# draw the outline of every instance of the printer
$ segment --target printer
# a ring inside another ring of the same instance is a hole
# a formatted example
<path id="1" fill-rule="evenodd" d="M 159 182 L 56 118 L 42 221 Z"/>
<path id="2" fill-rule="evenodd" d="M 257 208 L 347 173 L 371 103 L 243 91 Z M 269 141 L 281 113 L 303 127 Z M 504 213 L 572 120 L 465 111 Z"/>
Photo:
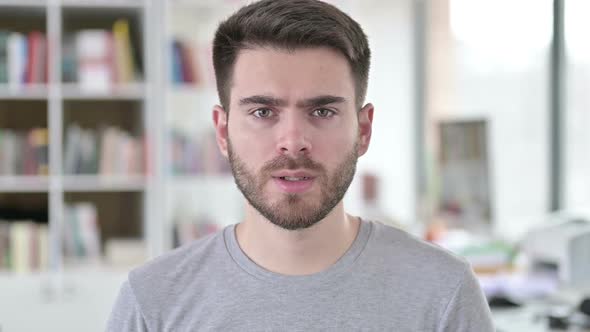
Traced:
<path id="1" fill-rule="evenodd" d="M 521 244 L 521 249 L 529 258 L 533 266 L 541 266 L 554 268 L 561 283 L 569 286 L 590 285 L 590 214 L 560 211 L 550 215 L 549 220 L 542 225 L 529 231 L 525 236 Z"/>

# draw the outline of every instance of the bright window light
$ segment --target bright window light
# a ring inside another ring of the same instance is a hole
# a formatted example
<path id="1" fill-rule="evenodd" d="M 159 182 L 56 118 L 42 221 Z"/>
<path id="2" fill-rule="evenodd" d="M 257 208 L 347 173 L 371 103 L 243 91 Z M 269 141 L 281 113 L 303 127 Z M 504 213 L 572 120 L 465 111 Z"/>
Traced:
<path id="1" fill-rule="evenodd" d="M 542 51 L 548 48 L 551 42 L 552 26 L 552 7 L 551 0 L 450 0 L 450 9 L 451 27 L 454 38 L 466 47 L 480 54 L 485 55 L 485 58 L 502 65 L 525 65 L 531 55 Z"/>
<path id="2" fill-rule="evenodd" d="M 569 59 L 575 63 L 581 63 L 590 64 L 590 43 L 588 40 L 588 33 L 590 30 L 590 21 L 588 18 L 590 14 L 590 1 L 586 0 L 569 0 L 565 2 L 565 41 Z"/>

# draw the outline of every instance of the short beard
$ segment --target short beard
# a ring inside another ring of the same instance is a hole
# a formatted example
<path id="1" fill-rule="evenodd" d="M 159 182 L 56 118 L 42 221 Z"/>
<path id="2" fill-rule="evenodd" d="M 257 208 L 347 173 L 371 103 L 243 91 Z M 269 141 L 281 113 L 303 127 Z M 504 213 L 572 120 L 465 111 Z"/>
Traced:
<path id="1" fill-rule="evenodd" d="M 358 139 L 356 140 L 352 150 L 347 153 L 344 159 L 336 168 L 331 177 L 322 165 L 313 161 L 307 156 L 296 159 L 281 155 L 265 163 L 261 169 L 258 178 L 248 170 L 245 164 L 233 151 L 231 142 L 228 138 L 228 154 L 230 164 L 236 185 L 250 204 L 263 216 L 273 224 L 287 230 L 297 230 L 309 228 L 325 218 L 343 198 L 351 183 L 355 174 L 358 157 Z M 285 198 L 269 205 L 263 194 L 264 187 L 268 181 L 272 181 L 271 172 L 283 169 L 298 169 L 301 168 L 319 173 L 315 180 L 321 189 L 321 196 L 317 204 L 307 203 L 300 194 L 285 194 Z"/>

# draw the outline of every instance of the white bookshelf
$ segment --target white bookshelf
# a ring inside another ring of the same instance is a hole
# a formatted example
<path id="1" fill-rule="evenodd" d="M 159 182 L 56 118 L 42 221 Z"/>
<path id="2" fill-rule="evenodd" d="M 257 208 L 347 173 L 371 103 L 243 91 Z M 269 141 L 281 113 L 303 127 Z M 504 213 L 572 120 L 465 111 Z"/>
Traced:
<path id="1" fill-rule="evenodd" d="M 133 175 L 127 176 L 119 176 L 113 175 L 107 176 L 95 175 L 72 175 L 70 176 L 64 176 L 62 179 L 63 187 L 64 191 L 73 192 L 97 192 L 114 191 L 137 192 L 142 192 L 146 190 L 146 181 L 144 176 Z"/>
<path id="2" fill-rule="evenodd" d="M 93 8 L 120 9 L 130 9 L 143 10 L 146 5 L 146 0 L 59 0 L 60 4 L 64 7 Z"/>
<path id="3" fill-rule="evenodd" d="M 137 83 L 121 85 L 115 85 L 106 90 L 90 90 L 82 88 L 77 84 L 73 83 L 64 83 L 61 88 L 61 92 L 63 99 L 70 100 L 143 100 L 146 96 L 146 88 L 144 83 Z"/>
<path id="4" fill-rule="evenodd" d="M 12 11 L 25 18 L 21 26 L 26 26 L 29 19 L 46 34 L 50 47 L 47 84 L 26 85 L 15 88 L 7 84 L 0 84 L 0 103 L 36 103 L 46 119 L 43 125 L 49 130 L 49 174 L 45 176 L 0 175 L 0 198 L 6 195 L 42 194 L 47 196 L 47 208 L 49 215 L 51 264 L 50 271 L 67 275 L 70 271 L 61 254 L 61 233 L 66 205 L 85 197 L 110 200 L 114 197 L 140 203 L 129 206 L 142 205 L 132 215 L 140 216 L 138 233 L 147 248 L 147 257 L 154 257 L 172 248 L 172 223 L 176 207 L 182 199 L 196 209 L 190 213 L 213 215 L 223 225 L 239 221 L 242 211 L 242 199 L 230 174 L 202 173 L 173 174 L 169 148 L 171 130 L 176 129 L 200 137 L 213 134 L 211 111 L 213 104 L 217 103 L 217 96 L 210 72 L 204 72 L 206 84 L 196 86 L 172 84 L 170 77 L 171 50 L 169 45 L 173 37 L 180 37 L 201 47 L 211 42 L 215 28 L 219 21 L 240 5 L 239 1 L 221 1 L 81 0 L 0 0 L 0 18 Z M 131 175 L 69 174 L 64 172 L 64 160 L 66 131 L 71 121 L 86 118 L 99 105 L 114 105 L 122 109 L 121 113 L 133 113 L 133 129 L 148 136 L 150 144 L 148 172 L 144 175 Z M 114 85 L 105 90 L 85 90 L 75 83 L 62 81 L 62 45 L 65 33 L 87 28 L 108 27 L 109 22 L 120 15 L 128 20 L 137 33 L 133 36 L 142 60 L 142 80 L 131 84 Z M 206 52 L 198 54 L 205 66 L 209 65 Z"/>
<path id="5" fill-rule="evenodd" d="M 7 84 L 0 84 L 0 100 L 47 100 L 49 95 L 48 88 L 46 84 L 39 84 L 17 87 L 11 86 Z"/>
<path id="6" fill-rule="evenodd" d="M 3 7 L 26 8 L 41 9 L 45 9 L 47 6 L 47 1 L 45 0 L 2 0 L 0 4 Z"/>
<path id="7" fill-rule="evenodd" d="M 29 176 L 19 175 L 17 176 L 0 176 L 0 193 L 16 193 L 39 192 L 49 192 L 49 176 Z"/>
<path id="8" fill-rule="evenodd" d="M 173 163 L 170 157 L 171 131 L 179 132 L 201 143 L 214 137 L 214 131 L 211 113 L 213 105 L 219 103 L 214 81 L 211 54 L 211 44 L 217 24 L 241 5 L 243 1 L 174 0 L 163 2 L 160 9 L 164 14 L 161 44 L 162 42 L 163 94 L 164 98 L 162 102 L 165 111 L 162 120 L 165 125 L 163 129 L 164 140 L 163 153 L 164 191 L 166 195 L 164 202 L 164 229 L 168 236 L 165 240 L 165 249 L 172 249 L 172 234 L 175 223 L 188 219 L 198 224 L 203 220 L 213 221 L 220 227 L 237 222 L 242 218 L 243 200 L 230 173 L 188 172 L 176 172 L 171 168 Z M 172 43 L 174 39 L 181 40 L 192 47 L 195 64 L 198 68 L 200 80 L 199 84 L 175 83 L 172 79 Z"/>
<path id="9" fill-rule="evenodd" d="M 86 118 L 87 108 L 96 109 L 98 103 L 108 109 L 110 105 L 129 106 L 131 114 L 126 122 L 134 121 L 132 134 L 146 135 L 155 147 L 150 153 L 146 168 L 151 169 L 160 155 L 153 141 L 159 139 L 155 133 L 158 123 L 154 118 L 156 98 L 152 85 L 155 80 L 153 51 L 156 44 L 148 38 L 151 33 L 148 21 L 153 21 L 152 2 L 147 0 L 0 0 L 0 29 L 25 33 L 38 30 L 44 33 L 49 43 L 47 84 L 30 84 L 20 85 L 0 84 L 0 104 L 11 106 L 29 103 L 46 119 L 34 127 L 47 127 L 49 135 L 49 172 L 47 176 L 8 174 L 0 174 L 0 205 L 5 197 L 42 194 L 47 196 L 48 225 L 50 230 L 49 269 L 43 273 L 66 275 L 70 273 L 62 255 L 61 236 L 65 205 L 85 199 L 96 199 L 100 201 L 115 201 L 120 198 L 134 200 L 128 208 L 133 210 L 128 215 L 138 219 L 132 222 L 139 227 L 133 233 L 145 243 L 147 257 L 152 257 L 162 252 L 158 233 L 157 214 L 151 213 L 154 203 L 159 201 L 156 183 L 160 181 L 158 172 L 154 170 L 147 175 L 66 174 L 64 168 L 66 130 L 71 121 Z M 136 59 L 140 59 L 141 80 L 130 84 L 113 85 L 106 90 L 88 90 L 75 83 L 62 81 L 62 45 L 65 34 L 85 29 L 109 29 L 116 18 L 128 19 Z M 121 211 L 116 220 L 102 220 L 101 216 L 106 203 L 97 203 L 99 222 L 112 224 L 106 228 L 115 233 L 103 234 L 114 238 L 129 236 L 128 228 L 121 234 L 117 234 L 117 223 L 127 223 L 125 211 Z M 17 23 L 1 19 L 13 14 L 18 16 Z M 11 123 L 0 123 L 0 129 L 11 129 Z M 118 125 L 114 119 L 104 119 L 108 125 Z M 1 273 L 1 278 L 13 278 L 12 273 Z M 100 114 L 94 114 L 93 121 L 101 122 Z M 7 107 L 0 107 L 0 112 L 8 112 Z"/>

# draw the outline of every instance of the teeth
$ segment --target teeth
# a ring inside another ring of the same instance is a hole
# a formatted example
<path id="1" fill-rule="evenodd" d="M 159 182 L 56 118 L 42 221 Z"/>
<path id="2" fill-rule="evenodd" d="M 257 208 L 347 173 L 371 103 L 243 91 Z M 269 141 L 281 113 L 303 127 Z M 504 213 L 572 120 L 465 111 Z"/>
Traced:
<path id="1" fill-rule="evenodd" d="M 282 177 L 282 179 L 284 179 L 288 181 L 299 181 L 309 179 L 306 177 Z"/>

